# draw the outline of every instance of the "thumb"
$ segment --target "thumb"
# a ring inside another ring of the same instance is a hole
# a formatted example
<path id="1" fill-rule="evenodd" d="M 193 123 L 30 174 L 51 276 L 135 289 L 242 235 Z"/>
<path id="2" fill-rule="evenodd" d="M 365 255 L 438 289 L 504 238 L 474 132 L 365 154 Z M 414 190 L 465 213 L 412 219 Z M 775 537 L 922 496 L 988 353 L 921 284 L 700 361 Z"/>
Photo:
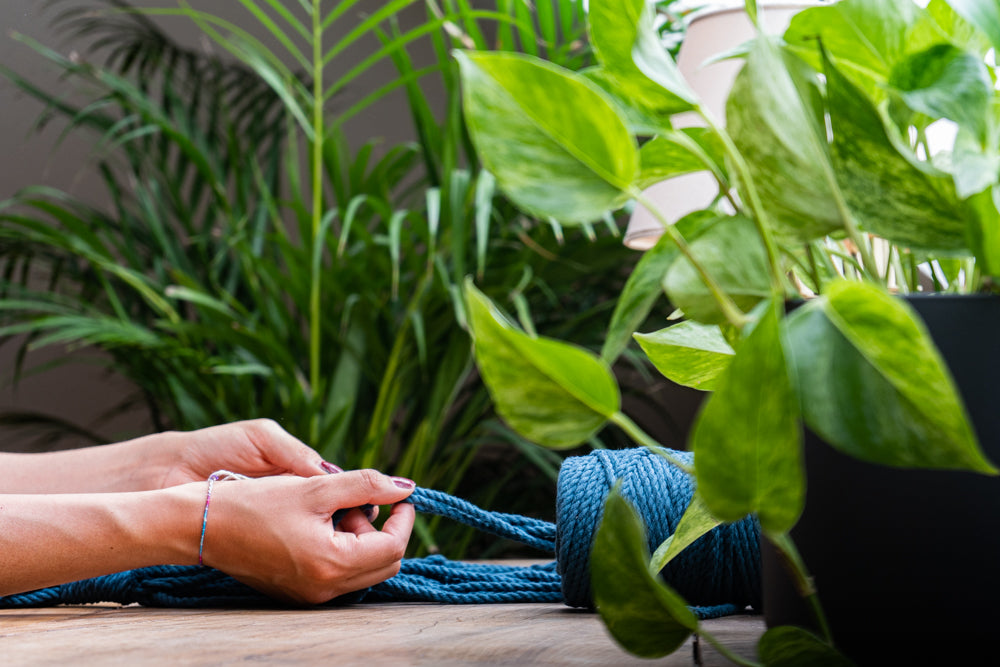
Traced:
<path id="1" fill-rule="evenodd" d="M 416 487 L 415 481 L 400 477 L 392 477 L 370 469 L 344 472 L 340 474 L 327 476 L 319 480 L 323 485 L 325 510 L 335 510 L 362 506 L 367 504 L 376 505 L 385 505 L 398 503 L 410 496 Z"/>

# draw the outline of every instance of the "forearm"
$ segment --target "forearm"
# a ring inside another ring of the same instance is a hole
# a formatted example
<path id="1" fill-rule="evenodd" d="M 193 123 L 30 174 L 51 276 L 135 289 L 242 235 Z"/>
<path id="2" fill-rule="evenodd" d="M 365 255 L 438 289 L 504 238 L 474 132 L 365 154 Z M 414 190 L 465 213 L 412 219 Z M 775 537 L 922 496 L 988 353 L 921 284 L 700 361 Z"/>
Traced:
<path id="1" fill-rule="evenodd" d="M 0 596 L 155 564 L 196 564 L 206 484 L 194 483 L 157 491 L 112 494 L 0 495 Z"/>
<path id="2" fill-rule="evenodd" d="M 0 453 L 0 493 L 26 494 L 45 493 L 91 493 L 140 491 L 158 488 L 157 481 L 161 479 L 170 460 L 172 440 L 163 438 L 158 447 L 147 446 L 147 436 L 121 443 L 71 450 L 32 454 Z"/>

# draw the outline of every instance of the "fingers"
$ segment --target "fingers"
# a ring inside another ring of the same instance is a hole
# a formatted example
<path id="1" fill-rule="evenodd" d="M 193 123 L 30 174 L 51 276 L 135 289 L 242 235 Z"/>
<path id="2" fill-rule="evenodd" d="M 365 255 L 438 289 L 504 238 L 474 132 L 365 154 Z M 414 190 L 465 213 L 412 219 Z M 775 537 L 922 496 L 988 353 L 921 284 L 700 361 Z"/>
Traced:
<path id="1" fill-rule="evenodd" d="M 360 534 L 376 530 L 363 512 L 357 509 L 353 509 L 344 515 L 337 526 L 337 530 L 356 534 Z"/>
<path id="2" fill-rule="evenodd" d="M 371 587 L 395 576 L 400 570 L 408 541 L 414 523 L 415 511 L 410 503 L 402 503 L 393 507 L 382 531 L 377 530 L 367 522 L 361 513 L 355 510 L 346 515 L 341 523 L 357 529 L 353 534 L 340 532 L 333 542 L 349 554 L 348 562 L 353 563 L 353 573 L 338 579 L 329 590 L 330 598 Z"/>
<path id="3" fill-rule="evenodd" d="M 414 491 L 415 483 L 408 479 L 388 476 L 373 470 L 356 470 L 333 475 L 317 481 L 322 483 L 319 492 L 321 496 L 322 510 L 332 514 L 336 509 L 359 507 L 366 504 L 379 505 L 395 504 L 407 498 Z"/>
<path id="4" fill-rule="evenodd" d="M 375 570 L 365 572 L 350 578 L 343 582 L 344 593 L 341 594 L 347 593 L 371 587 L 393 577 L 400 572 L 401 562 L 397 561 L 391 564 Z"/>
<path id="5" fill-rule="evenodd" d="M 380 570 L 388 566 L 397 565 L 403 558 L 415 519 L 415 510 L 410 503 L 401 503 L 394 506 L 381 531 L 377 530 L 370 526 L 353 535 L 340 533 L 337 539 L 346 551 L 349 551 L 351 561 L 359 565 L 364 564 L 364 571 Z"/>
<path id="6" fill-rule="evenodd" d="M 316 451 L 290 434 L 275 421 L 268 419 L 257 419 L 241 423 L 248 438 L 266 460 L 276 466 L 294 474 L 305 477 L 340 472 L 339 468 L 324 461 Z"/>
<path id="7" fill-rule="evenodd" d="M 394 506 L 388 518 L 382 528 L 382 532 L 390 535 L 403 542 L 404 546 L 408 541 L 412 531 L 415 519 L 415 509 L 413 505 L 409 503 L 401 503 Z"/>

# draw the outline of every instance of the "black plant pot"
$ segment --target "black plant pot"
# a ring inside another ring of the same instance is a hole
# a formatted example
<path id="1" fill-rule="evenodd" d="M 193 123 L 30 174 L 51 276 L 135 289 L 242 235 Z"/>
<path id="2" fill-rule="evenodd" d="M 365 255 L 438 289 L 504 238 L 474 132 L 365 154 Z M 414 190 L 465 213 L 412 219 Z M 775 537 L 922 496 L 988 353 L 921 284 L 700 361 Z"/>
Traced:
<path id="1" fill-rule="evenodd" d="M 980 665 L 982 655 L 995 645 L 1000 615 L 1000 478 L 965 472 L 904 470 L 863 463 L 841 454 L 807 431 L 805 449 L 807 488 L 806 510 L 791 534 L 816 584 L 836 645 L 860 665 Z M 926 324 L 955 379 L 987 458 L 1000 465 L 1000 297 L 976 296 L 922 296 L 907 298 Z M 796 625 L 815 629 L 811 614 L 796 593 L 771 544 L 762 544 L 764 613 L 767 626 Z"/>

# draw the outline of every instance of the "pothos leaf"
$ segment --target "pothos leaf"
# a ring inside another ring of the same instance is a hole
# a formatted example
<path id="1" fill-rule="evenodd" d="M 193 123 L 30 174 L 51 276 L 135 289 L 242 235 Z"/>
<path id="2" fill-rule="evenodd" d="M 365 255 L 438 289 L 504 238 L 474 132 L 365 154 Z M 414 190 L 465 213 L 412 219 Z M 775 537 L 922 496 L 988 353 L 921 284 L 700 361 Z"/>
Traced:
<path id="1" fill-rule="evenodd" d="M 623 193 L 633 184 L 639 169 L 638 147 L 622 116 L 599 88 L 582 76 L 534 57 L 519 54 L 457 51 L 455 56 L 459 63 L 462 80 L 464 111 L 471 137 L 484 164 L 496 178 L 499 187 L 522 209 L 541 218 L 553 218 L 564 223 L 580 223 L 592 221 L 623 205 L 629 196 Z"/>
<path id="2" fill-rule="evenodd" d="M 609 494 L 605 504 L 603 518 L 596 534 L 591 556 L 592 585 L 597 609 L 609 632 L 622 646 L 635 655 L 650 658 L 664 656 L 678 649 L 697 626 L 697 619 L 680 596 L 648 569 L 649 557 L 644 527 L 637 513 L 615 488 Z"/>
<path id="3" fill-rule="evenodd" d="M 742 310 L 749 310 L 771 293 L 767 274 L 765 250 L 753 222 L 742 216 L 724 217 L 690 244 L 691 252 Z M 687 317 L 704 323 L 717 324 L 726 320 L 711 293 L 687 257 L 678 257 L 664 278 L 664 288 L 673 305 L 680 309 Z"/>
<path id="4" fill-rule="evenodd" d="M 854 662 L 839 653 L 836 649 L 813 634 L 799 627 L 787 626 L 779 626 L 768 629 L 761 638 L 758 645 L 758 652 L 763 664 L 769 667 L 798 667 L 806 664 L 812 667 L 853 667 Z"/>
<path id="5" fill-rule="evenodd" d="M 667 378 L 682 385 L 706 391 L 714 389 L 718 377 L 727 368 L 735 353 L 718 326 L 701 324 L 693 321 L 684 321 L 649 334 L 634 334 L 636 339 L 655 367 Z"/>
<path id="6" fill-rule="evenodd" d="M 555 448 L 575 447 L 593 436 L 620 408 L 620 396 L 617 384 L 607 364 L 582 348 L 551 339 L 531 337 L 513 327 L 497 310 L 490 300 L 467 279 L 465 291 L 469 322 L 475 344 L 475 356 L 480 372 L 502 418 L 522 436 L 540 445 Z"/>
<path id="7" fill-rule="evenodd" d="M 633 47 L 642 33 L 652 29 L 651 6 L 644 0 L 590 0 L 588 12 L 588 27 L 595 54 L 603 66 L 615 79 L 623 95 L 646 110 L 651 116 L 661 119 L 660 127 L 669 126 L 669 118 L 671 114 L 692 109 L 690 96 L 677 88 L 658 85 L 639 69 L 633 59 Z"/>
<path id="8" fill-rule="evenodd" d="M 916 159 L 887 132 L 881 116 L 868 97 L 846 78 L 828 57 L 823 63 L 827 80 L 828 108 L 833 136 L 833 160 L 837 179 L 847 204 L 863 227 L 900 245 L 943 252 L 966 252 L 965 233 L 966 222 L 951 177 Z"/>
<path id="9" fill-rule="evenodd" d="M 794 374 L 796 390 L 806 424 L 833 447 L 865 461 L 896 466 L 970 470 L 994 474 L 996 470 L 981 451 L 952 378 L 921 321 L 904 301 L 871 284 L 843 280 L 830 284 L 824 295 L 794 310 L 787 319 L 785 342 Z"/>
<path id="10" fill-rule="evenodd" d="M 762 36 L 754 40 L 743 68 L 737 76 L 726 105 L 727 127 L 740 151 L 746 158 L 749 174 L 760 196 L 761 204 L 780 236 L 799 241 L 808 241 L 831 233 L 844 226 L 837 199 L 815 79 L 792 55 L 783 53 L 773 38 Z"/>
<path id="11" fill-rule="evenodd" d="M 757 512 L 762 529 L 776 532 L 787 530 L 795 524 L 804 506 L 805 486 L 802 469 L 801 434 L 798 410 L 780 337 L 780 319 L 782 304 L 771 302 L 749 336 L 745 340 L 697 419 L 692 437 L 698 490 L 712 515 L 723 521 L 733 521 L 753 512 Z"/>

